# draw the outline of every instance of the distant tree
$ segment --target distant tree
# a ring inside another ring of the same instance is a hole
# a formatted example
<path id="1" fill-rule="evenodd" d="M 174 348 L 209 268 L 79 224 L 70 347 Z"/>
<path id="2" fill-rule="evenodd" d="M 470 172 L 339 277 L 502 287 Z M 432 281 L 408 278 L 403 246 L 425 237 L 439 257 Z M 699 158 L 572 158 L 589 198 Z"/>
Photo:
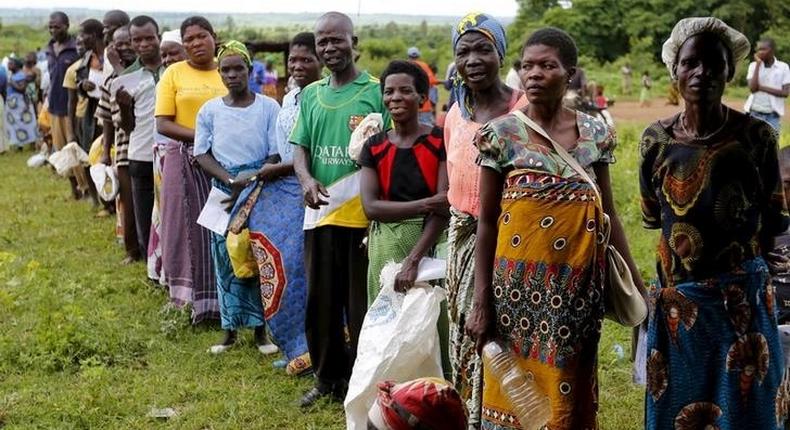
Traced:
<path id="1" fill-rule="evenodd" d="M 428 26 L 427 21 L 423 19 L 420 24 L 420 34 L 423 36 L 427 36 L 428 32 Z"/>
<path id="2" fill-rule="evenodd" d="M 235 20 L 232 16 L 228 15 L 225 20 L 225 27 L 227 31 L 231 34 L 235 32 L 236 28 Z"/>

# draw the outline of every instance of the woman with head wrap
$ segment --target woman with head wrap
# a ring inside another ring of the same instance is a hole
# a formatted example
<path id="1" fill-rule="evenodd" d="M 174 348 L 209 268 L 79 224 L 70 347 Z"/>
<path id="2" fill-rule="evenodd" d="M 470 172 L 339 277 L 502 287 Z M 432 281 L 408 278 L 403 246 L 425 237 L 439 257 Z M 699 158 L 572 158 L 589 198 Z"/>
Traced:
<path id="1" fill-rule="evenodd" d="M 5 123 L 5 131 L 7 135 L 9 144 L 21 150 L 24 146 L 30 144 L 31 150 L 38 138 L 38 127 L 33 102 L 28 96 L 26 90 L 30 80 L 28 75 L 24 73 L 22 60 L 18 58 L 10 58 L 8 64 L 10 75 L 8 81 L 7 94 L 5 100 L 5 115 L 3 119 Z"/>
<path id="2" fill-rule="evenodd" d="M 219 311 L 213 266 L 209 252 L 210 240 L 209 231 L 197 224 L 197 218 L 207 199 L 210 187 L 209 178 L 194 162 L 193 146 L 197 113 L 201 106 L 210 99 L 227 94 L 227 90 L 220 77 L 215 59 L 215 34 L 210 23 L 204 17 L 194 16 L 186 19 L 181 25 L 180 33 L 187 56 L 186 61 L 171 64 L 162 75 L 157 87 L 155 114 L 158 133 L 162 139 L 158 144 L 166 147 L 163 165 L 163 180 L 161 188 L 161 227 L 162 267 L 172 302 L 179 307 L 191 303 L 193 323 L 219 318 Z"/>
<path id="3" fill-rule="evenodd" d="M 482 389 L 481 365 L 472 340 L 464 334 L 463 328 L 472 305 L 475 232 L 477 223 L 479 195 L 479 169 L 475 163 L 478 153 L 472 142 L 476 132 L 488 121 L 526 104 L 523 92 L 511 89 L 499 78 L 506 51 L 505 30 L 499 22 L 487 14 L 471 13 L 460 20 L 453 30 L 452 40 L 455 56 L 456 73 L 453 79 L 452 93 L 455 100 L 445 119 L 444 138 L 446 147 L 449 188 L 447 196 L 451 207 L 451 216 L 448 239 L 448 271 L 447 275 L 448 309 L 450 316 L 450 352 L 453 380 L 461 396 L 467 403 L 471 426 L 479 426 Z"/>
<path id="4" fill-rule="evenodd" d="M 787 407 L 787 391 L 779 387 L 784 373 L 782 350 L 777 335 L 774 298 L 766 256 L 773 248 L 774 237 L 787 229 L 788 220 L 777 158 L 777 137 L 768 124 L 721 104 L 726 83 L 733 78 L 736 66 L 751 49 L 745 36 L 715 18 L 686 18 L 678 22 L 663 47 L 662 57 L 685 102 L 685 111 L 651 124 L 642 135 L 640 177 L 643 224 L 648 228 L 661 230 L 658 248 L 658 285 L 652 293 L 654 306 L 648 330 L 646 429 L 780 429 Z"/>
<path id="5" fill-rule="evenodd" d="M 241 42 L 232 40 L 220 46 L 217 58 L 219 71 L 223 84 L 229 90 L 227 95 L 209 100 L 200 109 L 197 116 L 193 154 L 204 171 L 212 177 L 212 186 L 235 197 L 260 174 L 260 180 L 270 179 L 271 175 L 264 175 L 272 166 L 262 169 L 267 159 L 277 155 L 275 128 L 279 105 L 271 98 L 254 94 L 249 89 L 248 81 L 252 63 L 249 52 Z M 215 270 L 221 321 L 225 336 L 222 342 L 209 348 L 211 353 L 222 353 L 235 344 L 238 328 L 251 327 L 255 329 L 255 341 L 260 351 L 265 354 L 275 353 L 278 349 L 266 341 L 261 293 L 258 277 L 239 278 L 234 273 L 224 235 L 211 232 L 211 254 Z"/>
<path id="6" fill-rule="evenodd" d="M 474 142 L 480 152 L 480 207 L 476 248 L 474 306 L 466 327 L 480 347 L 493 338 L 506 342 L 516 364 L 550 400 L 550 416 L 546 427 L 554 430 L 597 429 L 597 351 L 603 315 L 603 238 L 611 225 L 611 242 L 628 261 L 637 286 L 641 284 L 613 203 L 608 165 L 614 162 L 615 135 L 602 121 L 563 106 L 563 99 L 570 81 L 576 71 L 578 53 L 574 40 L 564 31 L 550 27 L 535 31 L 523 45 L 521 76 L 529 103 L 524 109 L 488 122 L 478 133 Z M 517 417 L 526 411 L 516 411 L 506 397 L 504 383 L 485 370 L 483 393 L 483 427 L 502 429 L 535 428 L 536 422 L 519 422 Z M 540 126 L 554 143 L 537 131 L 537 126 L 526 124 L 530 121 Z"/>
<path id="7" fill-rule="evenodd" d="M 148 278 L 164 286 L 167 285 L 162 266 L 161 221 L 161 204 L 160 197 L 163 180 L 164 156 L 168 139 L 156 132 L 153 150 L 154 194 L 154 203 L 152 211 L 151 228 L 147 253 L 147 260 Z M 166 68 L 173 64 L 187 59 L 186 53 L 181 42 L 180 29 L 167 31 L 162 33 L 160 44 L 160 53 L 162 60 L 162 65 Z"/>

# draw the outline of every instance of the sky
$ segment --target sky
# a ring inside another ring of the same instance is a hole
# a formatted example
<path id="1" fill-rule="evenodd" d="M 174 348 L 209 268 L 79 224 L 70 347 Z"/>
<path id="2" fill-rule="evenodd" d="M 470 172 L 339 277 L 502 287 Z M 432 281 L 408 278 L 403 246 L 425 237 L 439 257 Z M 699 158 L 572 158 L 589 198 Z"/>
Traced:
<path id="1" fill-rule="evenodd" d="M 0 7 L 13 8 L 23 5 L 27 8 L 83 8 L 106 9 L 111 3 L 113 8 L 142 12 L 171 11 L 179 12 L 254 13 L 274 12 L 279 13 L 322 12 L 333 10 L 351 14 L 395 14 L 460 16 L 471 11 L 483 11 L 502 18 L 516 16 L 517 6 L 516 0 L 440 0 L 436 1 L 414 0 L 264 0 L 233 1 L 209 0 L 114 0 L 110 3 L 93 0 L 27 0 L 21 2 L 14 0 L 0 0 Z"/>

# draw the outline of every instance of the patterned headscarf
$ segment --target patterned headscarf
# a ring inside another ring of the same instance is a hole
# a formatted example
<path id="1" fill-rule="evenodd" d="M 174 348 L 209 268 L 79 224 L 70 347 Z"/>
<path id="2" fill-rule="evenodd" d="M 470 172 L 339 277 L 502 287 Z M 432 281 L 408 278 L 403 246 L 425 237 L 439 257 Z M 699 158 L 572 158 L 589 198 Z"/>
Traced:
<path id="1" fill-rule="evenodd" d="M 252 58 L 248 50 L 244 44 L 236 40 L 231 40 L 221 45 L 218 51 L 217 58 L 218 62 L 224 58 L 230 56 L 236 55 L 240 56 L 247 66 L 250 67 L 252 66 Z"/>
<path id="2" fill-rule="evenodd" d="M 500 61 L 500 66 L 502 64 L 507 51 L 506 31 L 500 22 L 493 17 L 487 14 L 476 12 L 465 15 L 453 28 L 452 37 L 453 51 L 455 51 L 462 36 L 470 32 L 477 32 L 481 34 L 491 41 L 496 48 Z M 471 118 L 472 112 L 471 100 L 469 100 L 469 89 L 459 74 L 456 74 L 453 80 L 453 86 L 451 90 L 453 94 L 453 98 L 458 101 L 459 106 L 463 118 L 467 119 Z"/>
<path id="3" fill-rule="evenodd" d="M 669 38 L 663 43 L 662 60 L 667 67 L 673 80 L 678 80 L 674 70 L 679 52 L 683 44 L 692 37 L 704 33 L 711 33 L 717 36 L 724 44 L 730 52 L 732 57 L 733 67 L 746 57 L 750 50 L 750 43 L 745 36 L 719 19 L 712 17 L 695 17 L 681 19 L 674 27 Z"/>
<path id="4" fill-rule="evenodd" d="M 465 406 L 458 393 L 447 381 L 437 378 L 420 378 L 412 381 L 396 384 L 390 381 L 379 383 L 377 399 L 369 413 L 368 418 L 372 424 L 381 430 L 407 430 L 417 428 L 425 428 L 435 430 L 454 430 L 467 428 L 467 414 Z"/>

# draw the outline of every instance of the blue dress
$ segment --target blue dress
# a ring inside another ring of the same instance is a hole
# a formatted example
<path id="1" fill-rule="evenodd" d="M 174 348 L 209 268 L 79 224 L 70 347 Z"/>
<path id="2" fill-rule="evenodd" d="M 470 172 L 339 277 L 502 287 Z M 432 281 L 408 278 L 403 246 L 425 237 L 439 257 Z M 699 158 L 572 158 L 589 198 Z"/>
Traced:
<path id="1" fill-rule="evenodd" d="M 667 130 L 673 126 L 657 122 L 646 129 L 642 138 L 640 178 L 643 222 L 647 228 L 661 229 L 658 251 L 658 283 L 651 295 L 652 312 L 648 330 L 647 358 L 646 428 L 650 430 L 711 428 L 726 430 L 782 428 L 788 397 L 781 383 L 785 371 L 782 349 L 778 338 L 775 300 L 768 267 L 762 257 L 764 238 L 776 236 L 787 228 L 788 221 L 777 160 L 776 135 L 766 123 L 741 115 L 737 122 L 707 141 L 677 142 Z"/>
<path id="2" fill-rule="evenodd" d="M 194 156 L 209 153 L 232 175 L 260 168 L 267 157 L 277 153 L 276 147 L 275 128 L 279 106 L 273 99 L 257 94 L 255 101 L 249 106 L 242 108 L 227 106 L 221 97 L 210 100 L 201 107 L 197 117 L 195 135 Z M 226 245 L 226 236 L 211 232 L 211 252 L 215 270 L 222 329 L 235 330 L 244 327 L 257 327 L 264 324 L 264 312 L 262 304 L 260 282 L 258 278 L 241 279 L 234 275 Z M 212 185 L 226 192 L 231 191 L 214 178 Z"/>
<path id="3" fill-rule="evenodd" d="M 15 89 L 9 84 L 7 88 L 7 94 L 5 110 L 5 129 L 10 145 L 16 146 L 20 147 L 24 145 L 34 143 L 38 138 L 38 127 L 33 102 L 26 96 L 25 91 L 20 92 Z M 27 75 L 22 71 L 15 72 L 10 80 L 17 83 L 26 81 Z"/>

